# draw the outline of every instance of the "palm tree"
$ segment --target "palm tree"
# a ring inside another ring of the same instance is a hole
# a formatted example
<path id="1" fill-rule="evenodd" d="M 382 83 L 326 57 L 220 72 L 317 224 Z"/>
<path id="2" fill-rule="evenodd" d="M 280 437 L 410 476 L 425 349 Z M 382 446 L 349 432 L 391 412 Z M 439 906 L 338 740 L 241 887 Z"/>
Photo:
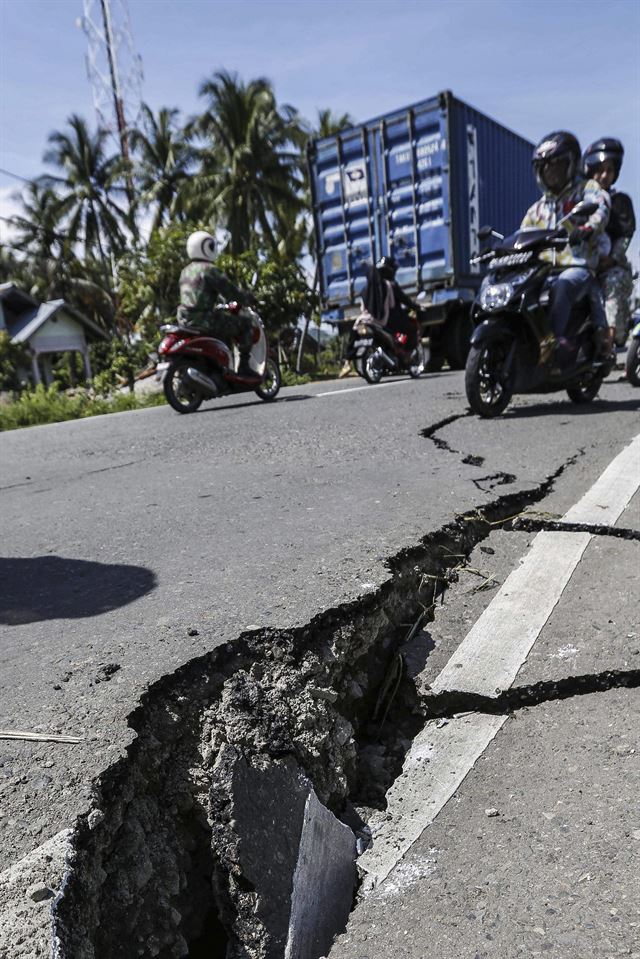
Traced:
<path id="1" fill-rule="evenodd" d="M 311 132 L 311 138 L 322 138 L 332 136 L 354 125 L 354 119 L 347 113 L 341 115 L 335 114 L 329 109 L 319 109 L 317 113 L 317 119 L 315 127 Z"/>
<path id="2" fill-rule="evenodd" d="M 234 75 L 222 70 L 201 84 L 199 94 L 208 100 L 207 110 L 191 124 L 191 131 L 203 138 L 205 146 L 199 151 L 201 169 L 192 187 L 192 217 L 194 208 L 201 217 L 225 226 L 231 234 L 230 252 L 237 254 L 262 241 L 272 250 L 277 250 L 278 235 L 302 205 L 300 194 L 302 183 L 299 146 L 304 133 L 297 112 L 289 105 L 278 108 L 272 87 L 266 79 L 257 79 L 245 84 Z"/>
<path id="3" fill-rule="evenodd" d="M 108 156 L 106 150 L 108 133 L 101 129 L 92 135 L 83 119 L 75 114 L 68 119 L 69 133 L 52 132 L 47 140 L 51 146 L 44 156 L 44 161 L 63 171 L 63 176 L 47 175 L 47 181 L 59 194 L 59 212 L 65 223 L 65 230 L 71 243 L 83 243 L 85 256 L 89 256 L 97 252 L 104 262 L 107 253 L 120 251 L 126 244 L 124 224 L 133 229 L 132 222 L 114 199 L 114 195 L 126 192 L 122 180 L 125 165 L 119 155 Z"/>
<path id="4" fill-rule="evenodd" d="M 184 131 L 177 122 L 179 111 L 175 109 L 161 108 L 156 117 L 147 105 L 142 104 L 143 128 L 132 131 L 130 141 L 132 148 L 138 155 L 138 161 L 134 169 L 135 180 L 142 193 L 140 200 L 145 204 L 149 203 L 155 206 L 152 231 L 157 230 L 167 219 L 182 218 L 183 211 L 184 189 L 189 179 L 189 171 L 194 161 L 195 151 L 188 141 Z"/>

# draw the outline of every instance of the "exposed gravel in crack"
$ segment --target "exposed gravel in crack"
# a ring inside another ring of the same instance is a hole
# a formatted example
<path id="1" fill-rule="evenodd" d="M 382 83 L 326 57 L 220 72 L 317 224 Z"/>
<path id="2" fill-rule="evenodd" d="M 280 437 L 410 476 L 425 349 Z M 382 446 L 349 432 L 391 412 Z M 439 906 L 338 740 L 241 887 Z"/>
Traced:
<path id="1" fill-rule="evenodd" d="M 211 914 L 218 913 L 229 940 L 229 955 L 244 959 L 269 959 L 283 954 L 260 908 L 260 898 L 243 869 L 241 842 L 233 812 L 230 754 L 259 774 L 292 766 L 308 778 L 321 802 L 338 815 L 350 797 L 368 790 L 362 776 L 375 774 L 370 755 L 361 761 L 381 725 L 372 721 L 383 684 L 407 630 L 418 614 L 427 615 L 446 586 L 447 572 L 494 528 L 530 504 L 544 498 L 573 457 L 535 490 L 504 495 L 491 504 L 461 517 L 390 560 L 391 579 L 369 595 L 321 614 L 306 626 L 292 630 L 258 630 L 191 661 L 149 688 L 129 721 L 137 736 L 124 757 L 98 777 L 92 809 L 79 818 L 64 886 L 54 906 L 55 956 L 59 959 L 104 959 L 140 956 L 185 957 L 209 920 L 222 950 L 226 940 Z M 393 711 L 386 710 L 398 752 L 382 772 L 378 786 L 384 790 L 402 757 L 416 714 L 398 736 Z M 459 418 L 455 415 L 433 429 Z"/>

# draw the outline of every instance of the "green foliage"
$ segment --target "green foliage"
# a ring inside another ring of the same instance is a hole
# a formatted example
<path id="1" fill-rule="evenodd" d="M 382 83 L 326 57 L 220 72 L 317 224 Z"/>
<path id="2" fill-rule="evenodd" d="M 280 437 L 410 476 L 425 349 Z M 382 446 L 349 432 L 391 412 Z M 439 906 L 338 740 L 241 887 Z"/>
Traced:
<path id="1" fill-rule="evenodd" d="M 310 315 L 318 309 L 318 297 L 309 287 L 304 276 L 297 264 L 282 260 L 278 257 L 262 259 L 254 252 L 248 252 L 235 257 L 229 254 L 224 254 L 218 258 L 217 264 L 239 288 L 252 291 L 258 300 L 261 315 L 268 333 L 275 335 L 287 328 L 296 327 L 299 316 Z M 257 284 L 252 287 L 252 278 L 257 271 Z"/>
<path id="2" fill-rule="evenodd" d="M 20 345 L 13 344 L 7 332 L 3 330 L 0 334 L 0 391 L 18 391 L 22 386 L 19 375 L 19 368 L 24 367 L 29 367 L 30 363 L 26 349 Z"/>
<path id="3" fill-rule="evenodd" d="M 186 243 L 191 231 L 200 228 L 194 225 L 175 224 L 169 227 L 159 229 L 153 232 L 145 249 L 134 249 L 126 252 L 117 264 L 120 314 L 125 317 L 129 327 L 149 342 L 156 342 L 158 338 L 158 328 L 161 323 L 174 320 L 179 299 L 179 275 L 186 263 Z"/>
<path id="4" fill-rule="evenodd" d="M 13 281 L 41 300 L 63 298 L 115 337 L 112 344 L 92 348 L 92 364 L 100 390 L 107 393 L 122 377 L 130 381 L 159 339 L 158 326 L 175 318 L 187 236 L 197 228 L 226 228 L 230 234 L 230 252 L 218 264 L 245 290 L 257 265 L 260 277 L 255 291 L 270 335 L 295 327 L 300 316 L 318 315 L 318 296 L 309 287 L 297 263 L 305 251 L 313 252 L 305 155 L 309 138 L 336 132 L 353 122 L 349 116 L 320 111 L 314 124 L 306 122 L 293 107 L 277 101 L 271 81 L 261 78 L 245 81 L 223 69 L 200 84 L 203 112 L 185 126 L 177 109 L 162 108 L 155 113 L 143 106 L 141 128 L 130 133 L 130 162 L 124 163 L 103 130 L 93 131 L 82 117 L 70 115 L 64 130 L 51 132 L 43 160 L 52 169 L 23 188 L 21 214 L 14 218 L 16 251 L 0 246 L 0 281 Z M 63 363 L 56 366 L 56 378 L 63 386 L 71 381 Z M 141 221 L 153 223 L 148 243 L 138 234 Z M 131 184 L 136 186 L 136 201 L 131 203 Z"/>
<path id="5" fill-rule="evenodd" d="M 165 403 L 163 394 L 154 394 L 143 397 L 139 397 L 133 394 L 118 394 L 110 399 L 101 398 L 83 390 L 71 395 L 61 392 L 56 384 L 47 389 L 42 385 L 24 392 L 18 399 L 11 403 L 0 405 L 0 431 L 70 420 L 108 413 L 125 411 L 159 405 Z"/>
<path id="6" fill-rule="evenodd" d="M 90 356 L 93 374 L 93 386 L 96 392 L 103 396 L 108 396 L 119 386 L 125 383 L 132 389 L 136 372 L 146 366 L 149 360 L 149 354 L 153 348 L 144 339 L 133 342 L 126 338 L 113 337 L 110 341 L 95 344 L 91 347 Z"/>

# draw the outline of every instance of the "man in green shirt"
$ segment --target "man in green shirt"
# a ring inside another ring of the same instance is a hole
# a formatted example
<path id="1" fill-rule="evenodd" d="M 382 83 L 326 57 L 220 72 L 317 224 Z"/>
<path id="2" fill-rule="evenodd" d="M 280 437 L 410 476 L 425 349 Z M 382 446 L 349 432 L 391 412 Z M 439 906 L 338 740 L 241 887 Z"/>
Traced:
<path id="1" fill-rule="evenodd" d="M 215 267 L 216 247 L 215 238 L 205 231 L 197 231 L 190 236 L 187 242 L 187 251 L 190 262 L 182 271 L 180 277 L 180 303 L 177 313 L 178 322 L 189 327 L 199 329 L 222 340 L 230 347 L 237 341 L 240 354 L 240 362 L 237 373 L 241 378 L 260 379 L 248 363 L 253 340 L 253 328 L 250 318 L 232 313 L 220 308 L 220 304 L 235 301 L 243 305 L 250 305 L 254 299 L 251 295 L 238 290 L 223 272 Z"/>

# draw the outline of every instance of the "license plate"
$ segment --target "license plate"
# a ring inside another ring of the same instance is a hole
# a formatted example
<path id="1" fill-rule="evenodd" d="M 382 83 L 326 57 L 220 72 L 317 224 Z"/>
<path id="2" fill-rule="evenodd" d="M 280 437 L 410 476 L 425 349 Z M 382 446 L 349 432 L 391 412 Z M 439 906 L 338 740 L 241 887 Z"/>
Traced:
<path id="1" fill-rule="evenodd" d="M 373 344 L 373 339 L 367 339 L 365 340 L 358 340 L 356 347 L 356 354 L 360 355 L 369 347 Z"/>

